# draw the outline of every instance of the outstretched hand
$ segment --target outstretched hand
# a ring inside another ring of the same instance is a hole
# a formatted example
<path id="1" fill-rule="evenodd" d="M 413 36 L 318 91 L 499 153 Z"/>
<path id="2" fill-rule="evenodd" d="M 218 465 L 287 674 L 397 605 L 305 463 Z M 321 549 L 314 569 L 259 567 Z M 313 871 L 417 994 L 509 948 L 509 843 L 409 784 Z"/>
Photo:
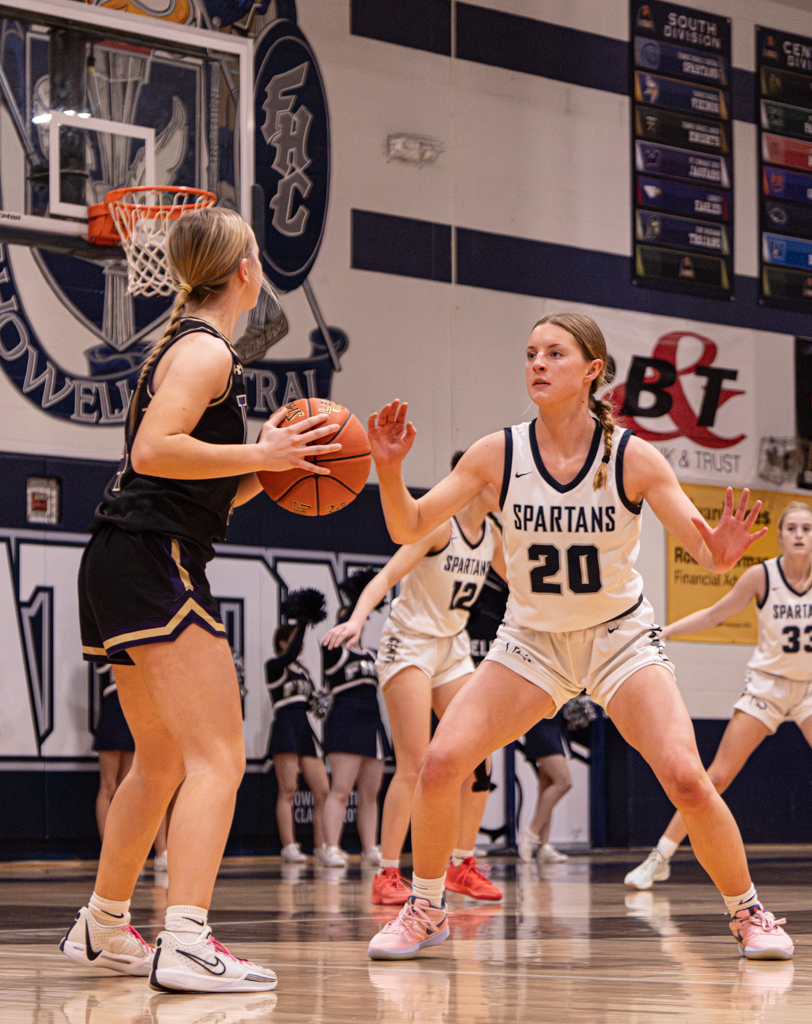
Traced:
<path id="1" fill-rule="evenodd" d="M 362 626 L 355 623 L 350 619 L 346 621 L 338 624 L 327 631 L 322 641 L 323 646 L 329 649 L 334 649 L 340 646 L 353 647 L 359 645 L 362 630 Z"/>
<path id="2" fill-rule="evenodd" d="M 766 525 L 756 533 L 750 533 L 757 520 L 762 504 L 760 500 L 756 501 L 749 514 L 747 514 L 747 505 L 750 493 L 748 488 L 743 489 L 736 511 L 733 512 L 734 498 L 733 489 L 728 487 L 726 492 L 723 513 L 716 527 L 712 530 L 701 515 L 693 516 L 692 520 L 711 554 L 714 562 L 714 570 L 718 573 L 726 572 L 735 565 L 750 546 L 768 532 Z"/>
<path id="3" fill-rule="evenodd" d="M 327 414 L 295 419 L 286 425 L 287 407 L 283 406 L 274 413 L 263 426 L 256 444 L 262 449 L 265 470 L 277 472 L 300 467 L 318 475 L 329 475 L 329 469 L 306 459 L 341 450 L 341 443 L 313 443 L 327 438 L 338 430 L 338 424 L 322 425 L 327 418 Z"/>
<path id="4" fill-rule="evenodd" d="M 385 405 L 378 413 L 371 414 L 368 421 L 368 432 L 372 455 L 377 467 L 399 464 L 411 449 L 416 433 L 414 425 L 406 420 L 408 409 L 408 403 L 401 403 L 397 399 Z"/>

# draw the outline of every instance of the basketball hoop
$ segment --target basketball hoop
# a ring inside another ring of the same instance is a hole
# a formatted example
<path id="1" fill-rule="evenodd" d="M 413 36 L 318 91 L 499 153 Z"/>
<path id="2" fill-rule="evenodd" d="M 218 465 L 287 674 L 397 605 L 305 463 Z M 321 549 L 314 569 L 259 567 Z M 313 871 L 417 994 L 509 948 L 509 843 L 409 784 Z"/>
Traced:
<path id="1" fill-rule="evenodd" d="M 164 186 L 156 187 L 142 186 L 116 189 L 107 193 L 104 202 L 90 206 L 88 210 L 88 241 L 98 245 L 121 245 L 127 258 L 128 268 L 127 293 L 146 296 L 171 295 L 178 289 L 170 276 L 165 249 L 165 244 L 169 222 L 195 210 L 212 206 L 218 197 L 213 193 L 192 187 Z"/>

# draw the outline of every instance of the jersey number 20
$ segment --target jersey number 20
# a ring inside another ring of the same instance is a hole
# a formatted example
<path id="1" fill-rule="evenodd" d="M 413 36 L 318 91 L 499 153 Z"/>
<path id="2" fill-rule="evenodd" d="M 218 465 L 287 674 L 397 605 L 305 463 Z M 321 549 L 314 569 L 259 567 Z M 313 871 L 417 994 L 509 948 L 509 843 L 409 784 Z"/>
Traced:
<path id="1" fill-rule="evenodd" d="M 593 545 L 571 545 L 566 551 L 567 584 L 570 591 L 576 594 L 591 594 L 600 591 L 602 585 L 598 549 Z M 562 594 L 562 585 L 549 580 L 560 572 L 561 564 L 561 553 L 556 546 L 548 544 L 530 545 L 528 552 L 529 561 L 543 561 L 543 564 L 530 571 L 531 588 L 533 593 L 544 594 Z"/>

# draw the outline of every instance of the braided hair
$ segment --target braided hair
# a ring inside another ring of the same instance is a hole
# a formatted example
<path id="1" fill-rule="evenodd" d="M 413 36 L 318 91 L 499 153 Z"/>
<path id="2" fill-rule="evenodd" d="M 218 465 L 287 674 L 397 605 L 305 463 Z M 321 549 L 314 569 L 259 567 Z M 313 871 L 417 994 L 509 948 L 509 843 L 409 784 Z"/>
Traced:
<path id="1" fill-rule="evenodd" d="M 167 237 L 167 260 L 177 293 L 171 315 L 163 334 L 153 345 L 141 367 L 137 383 L 131 400 L 128 418 L 128 429 L 132 432 L 136 427 L 138 407 L 143 388 L 153 367 L 177 331 L 188 300 L 201 304 L 210 296 L 223 291 L 243 260 L 251 255 L 254 239 L 251 229 L 237 212 L 221 207 L 210 207 L 186 213 L 175 222 Z"/>
<path id="2" fill-rule="evenodd" d="M 572 313 L 560 313 L 545 316 L 534 325 L 534 329 L 546 323 L 554 324 L 571 334 L 579 346 L 586 360 L 591 361 L 599 358 L 603 364 L 600 372 L 591 383 L 589 395 L 589 408 L 600 424 L 603 434 L 604 445 L 603 456 L 593 481 L 593 490 L 608 486 L 608 472 L 607 467 L 612 455 L 613 434 L 616 423 L 610 402 L 595 397 L 596 391 L 605 384 L 611 383 L 611 374 L 608 367 L 608 358 L 605 340 L 600 329 L 593 319 L 585 315 Z"/>

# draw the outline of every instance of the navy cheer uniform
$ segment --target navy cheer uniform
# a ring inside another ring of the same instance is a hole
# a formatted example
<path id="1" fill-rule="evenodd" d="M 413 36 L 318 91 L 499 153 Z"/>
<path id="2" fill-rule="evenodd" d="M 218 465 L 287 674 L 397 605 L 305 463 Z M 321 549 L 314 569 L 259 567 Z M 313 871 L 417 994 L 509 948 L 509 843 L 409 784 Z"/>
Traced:
<path id="1" fill-rule="evenodd" d="M 333 650 L 323 649 L 324 688 L 334 699 L 324 725 L 324 753 L 348 753 L 370 758 L 382 758 L 386 751 L 385 737 L 378 703 L 377 687 L 378 683 L 374 655 L 363 649 L 338 648 Z"/>
<path id="2" fill-rule="evenodd" d="M 297 628 L 284 654 L 266 661 L 266 682 L 273 709 L 273 716 L 268 753 L 271 758 L 276 754 L 291 753 L 300 756 L 318 757 L 315 740 L 307 714 L 310 698 L 314 691 L 313 682 L 306 669 L 297 663 L 296 659 L 300 653 L 306 627 L 304 623 Z"/>
<path id="3" fill-rule="evenodd" d="M 101 709 L 95 730 L 92 747 L 93 751 L 113 751 L 134 752 L 135 748 L 134 740 L 121 708 L 116 684 L 113 678 L 111 668 L 107 666 L 106 671 L 102 670 L 98 674 L 106 676 L 107 682 L 103 685 Z"/>
<path id="4" fill-rule="evenodd" d="M 181 480 L 139 474 L 133 470 L 131 455 L 135 435 L 153 395 L 152 387 L 155 370 L 165 352 L 182 337 L 192 333 L 206 333 L 220 339 L 232 355 L 232 371 L 223 394 L 211 401 L 189 436 L 210 444 L 243 444 L 246 439 L 246 398 L 242 363 L 226 338 L 203 320 L 187 316 L 154 365 L 141 389 L 135 427 L 127 429 L 124 455 L 119 470 L 107 486 L 90 529 L 93 536 L 84 553 L 79 574 L 79 601 L 83 654 L 86 661 L 133 664 L 126 649 L 140 645 L 172 641 L 192 622 L 216 636 L 227 638 L 205 574 L 205 566 L 214 556 L 213 542 L 224 540 L 231 509 L 239 484 L 239 476 L 197 480 Z"/>

